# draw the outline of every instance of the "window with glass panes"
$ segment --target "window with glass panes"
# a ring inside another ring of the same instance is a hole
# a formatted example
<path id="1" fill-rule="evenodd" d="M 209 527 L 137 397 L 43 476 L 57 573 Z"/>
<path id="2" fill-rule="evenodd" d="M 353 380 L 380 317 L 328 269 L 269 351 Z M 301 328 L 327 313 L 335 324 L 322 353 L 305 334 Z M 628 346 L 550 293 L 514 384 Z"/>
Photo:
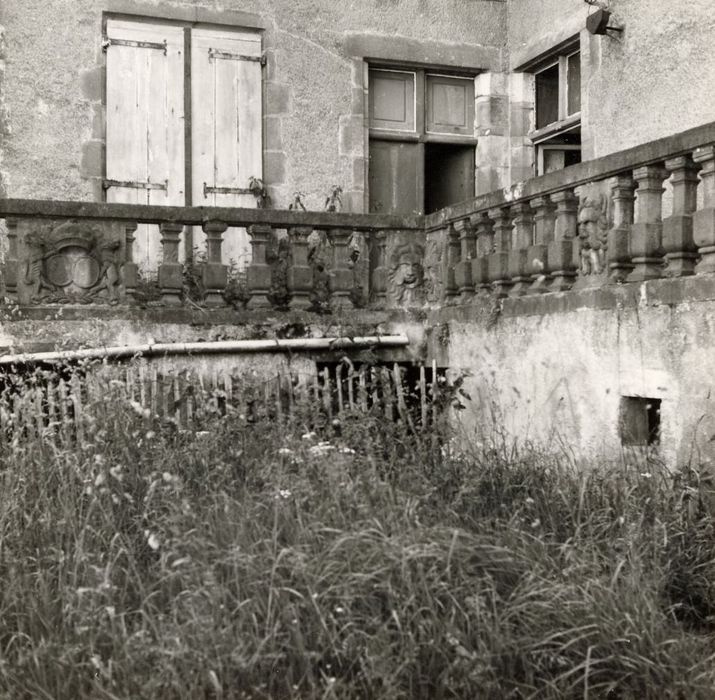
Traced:
<path id="1" fill-rule="evenodd" d="M 576 49 L 553 57 L 535 72 L 534 78 L 535 100 L 535 131 L 530 135 L 536 149 L 535 167 L 537 176 L 581 162 L 581 69 L 580 52 Z"/>
<path id="2" fill-rule="evenodd" d="M 371 212 L 410 214 L 430 213 L 457 202 L 472 198 L 475 192 L 474 76 L 449 75 L 428 69 L 371 68 L 369 76 L 369 195 Z"/>

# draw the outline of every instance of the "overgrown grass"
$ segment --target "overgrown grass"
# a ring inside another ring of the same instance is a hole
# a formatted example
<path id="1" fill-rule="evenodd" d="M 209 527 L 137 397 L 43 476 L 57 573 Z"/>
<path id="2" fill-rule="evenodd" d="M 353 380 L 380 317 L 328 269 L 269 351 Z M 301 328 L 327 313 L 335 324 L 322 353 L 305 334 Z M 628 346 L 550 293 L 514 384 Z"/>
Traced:
<path id="1" fill-rule="evenodd" d="M 340 425 L 315 428 L 299 410 L 289 425 L 231 415 L 209 419 L 204 431 L 187 434 L 144 414 L 117 394 L 90 408 L 85 442 L 58 446 L 51 440 L 25 441 L 19 434 L 3 448 L 0 493 L 0 695 L 9 698 L 715 698 L 715 543 L 707 484 L 693 468 L 672 476 L 656 466 L 578 471 L 558 456 L 477 446 L 469 456 L 450 454 L 443 440 L 417 438 L 378 415 L 345 416 Z"/>

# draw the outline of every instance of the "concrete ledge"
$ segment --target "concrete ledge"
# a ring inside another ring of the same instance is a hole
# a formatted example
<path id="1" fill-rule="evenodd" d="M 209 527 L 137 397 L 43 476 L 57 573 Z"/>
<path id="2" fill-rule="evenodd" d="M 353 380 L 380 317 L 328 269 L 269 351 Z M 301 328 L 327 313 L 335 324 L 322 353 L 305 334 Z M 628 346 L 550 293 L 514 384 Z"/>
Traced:
<path id="1" fill-rule="evenodd" d="M 615 284 L 595 288 L 538 294 L 504 299 L 498 315 L 503 317 L 540 316 L 569 313 L 583 309 L 608 310 L 643 307 L 674 306 L 715 301 L 715 274 L 668 279 L 651 280 L 643 283 Z M 494 301 L 493 297 L 480 297 L 471 304 L 449 307 L 431 312 L 429 318 L 431 323 L 444 323 L 450 321 L 468 322 L 483 321 L 493 313 Z"/>
<path id="2" fill-rule="evenodd" d="M 277 228 L 296 226 L 311 226 L 318 229 L 349 228 L 356 230 L 424 230 L 424 217 L 371 214 L 363 214 L 264 209 L 143 205 L 74 201 L 16 199 L 0 199 L 0 217 L 33 217 L 49 219 L 105 219 L 117 221 L 151 223 L 180 222 L 186 225 L 200 225 L 208 220 L 222 221 L 230 226 L 244 227 L 254 224 L 268 224 Z"/>

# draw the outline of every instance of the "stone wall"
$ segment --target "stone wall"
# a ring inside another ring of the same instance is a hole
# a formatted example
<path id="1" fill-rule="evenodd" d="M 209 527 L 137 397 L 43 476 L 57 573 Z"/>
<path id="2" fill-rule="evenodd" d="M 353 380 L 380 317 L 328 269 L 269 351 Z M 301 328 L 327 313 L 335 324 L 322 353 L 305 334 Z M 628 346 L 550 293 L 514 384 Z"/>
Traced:
<path id="1" fill-rule="evenodd" d="M 468 373 L 465 385 L 473 400 L 459 416 L 468 434 L 486 435 L 505 434 L 508 442 L 531 442 L 572 453 L 585 460 L 619 458 L 623 453 L 619 431 L 621 397 L 640 397 L 661 400 L 661 434 L 656 453 L 671 466 L 693 459 L 715 459 L 715 394 L 711 377 L 715 376 L 715 358 L 710 350 L 715 315 L 715 279 L 708 277 L 662 280 L 640 284 L 505 300 L 501 306 L 488 301 L 478 308 L 444 310 L 438 317 L 444 328 L 431 336 L 444 339 L 430 348 L 452 371 Z"/>
<path id="2" fill-rule="evenodd" d="M 500 0 L 374 0 L 337 4 L 329 0 L 290 1 L 284 0 L 230 0 L 220 9 L 213 0 L 31 0 L 1 3 L 0 24 L 5 25 L 7 41 L 5 95 L 13 134 L 1 146 L 9 197 L 97 200 L 100 196 L 104 154 L 102 12 L 119 12 L 150 17 L 263 28 L 268 63 L 264 75 L 264 176 L 276 206 L 286 208 L 295 191 L 305 192 L 307 208 L 321 209 L 328 190 L 337 183 L 344 188 L 346 209 L 362 211 L 365 200 L 364 59 L 416 62 L 448 68 L 467 67 L 476 70 L 501 69 L 506 27 L 505 3 Z"/>

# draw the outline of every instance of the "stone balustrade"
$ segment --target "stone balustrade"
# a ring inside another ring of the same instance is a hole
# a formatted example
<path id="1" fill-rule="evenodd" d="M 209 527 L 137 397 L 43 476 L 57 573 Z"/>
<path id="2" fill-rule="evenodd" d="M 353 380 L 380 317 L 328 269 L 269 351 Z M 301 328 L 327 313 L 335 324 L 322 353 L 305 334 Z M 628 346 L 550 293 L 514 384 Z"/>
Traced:
<path id="1" fill-rule="evenodd" d="M 183 305 L 221 307 L 239 301 L 248 308 L 327 312 L 362 306 L 385 306 L 390 298 L 400 305 L 418 303 L 409 290 L 423 287 L 421 270 L 425 239 L 423 217 L 409 217 L 256 209 L 173 207 L 29 200 L 0 200 L 0 217 L 5 217 L 7 250 L 2 270 L 3 298 L 8 303 L 24 306 L 51 304 L 144 304 L 174 307 Z M 224 259 L 221 247 L 238 228 L 245 228 L 251 245 L 251 261 L 236 280 Z M 150 224 L 162 249 L 156 270 L 143 269 L 136 259 L 135 242 L 139 228 L 146 224 Z M 201 227 L 206 238 L 205 252 L 198 260 L 188 261 L 182 256 L 184 227 Z M 147 285 L 155 287 L 147 303 Z"/>
<path id="2" fill-rule="evenodd" d="M 425 216 L 427 237 L 442 242 L 444 260 L 443 296 L 435 303 L 453 304 L 458 293 L 459 303 L 467 303 L 487 292 L 503 298 L 592 287 L 616 283 L 637 283 L 664 277 L 678 277 L 715 272 L 715 122 L 668 138 L 566 168 Z M 470 243 L 473 233 L 477 238 L 476 248 Z"/>
<path id="3" fill-rule="evenodd" d="M 6 250 L 2 269 L 3 299 L 21 305 L 91 303 L 102 304 L 144 304 L 147 270 L 135 254 L 135 239 L 151 225 L 162 252 L 155 275 L 154 305 L 220 307 L 239 302 L 249 309 L 336 312 L 354 307 L 413 308 L 476 304 L 487 297 L 522 297 L 616 284 L 640 283 L 664 277 L 674 278 L 715 273 L 715 123 L 566 168 L 422 217 L 259 209 L 182 207 L 0 199 L 0 216 L 5 219 Z M 252 257 L 240 280 L 230 269 L 221 248 L 238 229 L 247 231 Z M 186 261 L 182 235 L 186 227 L 201 227 L 207 241 L 201 261 Z"/>

